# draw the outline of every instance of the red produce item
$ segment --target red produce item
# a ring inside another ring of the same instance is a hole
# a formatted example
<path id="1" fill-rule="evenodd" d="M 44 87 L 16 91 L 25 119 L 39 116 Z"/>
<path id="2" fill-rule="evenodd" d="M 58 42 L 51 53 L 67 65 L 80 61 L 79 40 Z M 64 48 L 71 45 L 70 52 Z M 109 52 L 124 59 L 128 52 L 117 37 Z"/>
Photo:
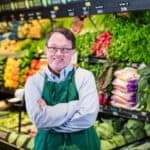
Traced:
<path id="1" fill-rule="evenodd" d="M 92 47 L 92 54 L 96 55 L 96 56 L 104 58 L 105 56 L 106 58 L 108 47 L 111 43 L 111 34 L 108 32 L 103 32 L 102 34 L 98 35 L 98 36 L 95 42 Z"/>

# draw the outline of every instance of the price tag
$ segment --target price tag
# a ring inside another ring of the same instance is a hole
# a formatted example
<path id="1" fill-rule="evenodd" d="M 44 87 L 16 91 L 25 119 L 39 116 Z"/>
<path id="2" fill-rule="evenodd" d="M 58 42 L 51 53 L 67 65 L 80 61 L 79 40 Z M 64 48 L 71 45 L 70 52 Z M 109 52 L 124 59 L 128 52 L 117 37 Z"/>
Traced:
<path id="1" fill-rule="evenodd" d="M 42 16 L 41 12 L 36 12 L 36 15 L 39 20 L 40 18 L 41 20 Z"/>
<path id="2" fill-rule="evenodd" d="M 20 20 L 23 21 L 24 19 L 24 14 L 19 14 Z"/>
<path id="3" fill-rule="evenodd" d="M 134 114 L 132 114 L 131 117 L 135 119 L 138 119 L 138 116 Z"/>
<path id="4" fill-rule="evenodd" d="M 75 12 L 74 14 L 74 9 L 70 9 L 66 10 L 68 11 L 68 16 L 71 16 L 69 17 L 74 16 Z"/>
<path id="5" fill-rule="evenodd" d="M 82 7 L 83 13 L 83 15 L 88 15 L 89 13 L 89 8 L 87 7 Z"/>
<path id="6" fill-rule="evenodd" d="M 116 116 L 120 115 L 118 113 L 118 112 L 113 111 L 112 114 Z"/>
<path id="7" fill-rule="evenodd" d="M 121 11 L 121 12 L 128 11 L 128 8 L 127 8 L 129 4 L 128 2 L 123 2 L 119 4 Z"/>
<path id="8" fill-rule="evenodd" d="M 141 112 L 141 114 L 142 116 L 146 116 L 148 114 L 145 112 Z"/>
<path id="9" fill-rule="evenodd" d="M 51 18 L 56 18 L 56 13 L 53 9 L 51 12 L 50 10 L 50 14 Z"/>
<path id="10" fill-rule="evenodd" d="M 103 13 L 103 7 L 104 6 L 100 5 L 95 7 L 98 14 Z"/>
<path id="11" fill-rule="evenodd" d="M 30 12 L 32 13 L 28 13 L 27 15 L 29 19 L 33 19 L 34 17 L 34 13 Z"/>
<path id="12" fill-rule="evenodd" d="M 86 3 L 85 1 L 83 8 L 82 6 L 83 14 L 84 15 L 89 15 L 89 9 L 91 5 L 91 2 L 87 1 Z"/>

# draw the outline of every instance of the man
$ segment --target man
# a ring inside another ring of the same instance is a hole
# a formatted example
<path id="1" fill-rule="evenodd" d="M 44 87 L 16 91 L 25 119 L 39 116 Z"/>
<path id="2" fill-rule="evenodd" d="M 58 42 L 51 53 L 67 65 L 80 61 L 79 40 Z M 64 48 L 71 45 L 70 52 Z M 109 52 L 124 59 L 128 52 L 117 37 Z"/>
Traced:
<path id="1" fill-rule="evenodd" d="M 25 92 L 26 108 L 29 115 L 31 119 L 37 128 L 38 132 L 36 136 L 34 145 L 36 150 L 58 150 L 62 149 L 87 150 L 100 150 L 99 140 L 95 131 L 93 125 L 96 119 L 98 112 L 98 97 L 94 78 L 91 72 L 88 71 L 79 67 L 74 67 L 71 63 L 71 59 L 72 55 L 76 52 L 75 47 L 75 37 L 71 31 L 63 27 L 59 27 L 49 32 L 47 38 L 45 49 L 46 57 L 47 55 L 48 64 L 45 69 L 29 78 L 26 84 L 25 88 Z"/>

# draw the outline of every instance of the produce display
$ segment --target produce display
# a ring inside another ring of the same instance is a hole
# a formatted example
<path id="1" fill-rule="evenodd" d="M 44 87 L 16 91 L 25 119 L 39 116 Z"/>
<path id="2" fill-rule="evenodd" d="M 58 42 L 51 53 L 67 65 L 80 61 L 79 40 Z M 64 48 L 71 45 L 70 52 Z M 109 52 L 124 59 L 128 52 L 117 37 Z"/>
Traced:
<path id="1" fill-rule="evenodd" d="M 108 117 L 107 119 L 105 118 L 100 119 L 103 121 L 96 121 L 95 125 L 96 131 L 100 139 L 101 145 L 101 149 L 104 150 L 111 150 L 116 148 L 116 149 L 134 142 L 145 138 L 149 138 L 145 133 L 145 131 L 144 126 L 148 125 L 149 127 L 150 123 L 144 123 L 141 121 L 131 119 L 127 120 L 127 119 L 113 117 L 111 118 Z M 150 145 L 149 144 L 146 150 L 150 149 Z"/>
<path id="2" fill-rule="evenodd" d="M 82 35 L 77 35 L 76 37 L 76 41 L 77 45 L 76 43 L 76 48 L 78 53 L 78 57 L 86 57 L 90 55 L 91 55 L 92 44 L 93 44 L 97 35 L 97 32 L 88 32 Z"/>
<path id="3" fill-rule="evenodd" d="M 150 67 L 148 66 L 143 68 L 142 68 L 138 70 L 138 75 L 139 73 L 140 77 L 138 80 L 137 89 L 137 96 L 136 94 L 137 101 L 137 105 L 140 110 L 144 110 L 150 112 Z"/>
<path id="4" fill-rule="evenodd" d="M 6 66 L 4 72 L 4 87 L 9 88 L 18 88 L 19 84 L 19 69 L 20 71 L 19 65 L 21 60 L 20 59 L 8 58 L 6 62 Z"/>
<path id="5" fill-rule="evenodd" d="M 28 78 L 29 77 L 42 69 L 46 66 L 47 62 L 47 60 L 45 59 L 32 59 L 30 67 L 25 69 L 25 70 L 24 74 L 21 79 L 23 81 L 21 82 L 25 84 Z"/>
<path id="6" fill-rule="evenodd" d="M 129 67 L 125 67 L 124 69 L 115 71 L 114 74 L 115 78 L 112 83 L 114 87 L 112 91 L 111 101 L 111 105 L 122 108 L 131 109 L 136 105 L 136 88 L 138 77 L 137 69 Z"/>
<path id="7" fill-rule="evenodd" d="M 96 55 L 98 57 L 105 58 L 107 54 L 108 47 L 111 43 L 111 34 L 108 32 L 103 32 L 102 34 L 98 35 L 94 44 L 93 43 L 92 51 L 93 55 Z"/>
<path id="8" fill-rule="evenodd" d="M 24 24 L 19 26 L 17 31 L 17 35 L 19 39 L 29 38 L 33 38 L 38 39 L 42 38 L 43 34 L 44 36 L 47 31 L 48 30 L 49 30 L 51 26 L 50 25 L 50 20 L 46 19 L 41 19 L 39 20 L 32 20 L 27 23 L 28 22 L 22 23 Z"/>
<path id="9" fill-rule="evenodd" d="M 109 59 L 113 59 L 119 61 L 124 61 L 134 63 L 134 62 L 150 64 L 150 56 L 149 58 L 150 52 L 150 48 L 149 50 L 150 44 L 150 40 L 149 42 L 150 36 L 149 32 L 150 30 L 150 25 L 149 21 L 150 15 L 150 11 L 145 11 L 141 12 L 137 12 L 129 13 L 127 17 L 118 17 L 117 19 L 113 19 L 109 22 L 112 24 L 108 26 L 110 26 L 110 31 L 112 34 L 112 40 L 111 44 L 108 49 L 108 53 L 107 58 Z"/>
<path id="10" fill-rule="evenodd" d="M 2 40 L 0 44 L 0 54 L 8 54 L 15 53 L 16 46 L 17 48 L 20 42 L 15 41 L 17 40 L 12 40 L 7 39 L 3 40 Z"/>

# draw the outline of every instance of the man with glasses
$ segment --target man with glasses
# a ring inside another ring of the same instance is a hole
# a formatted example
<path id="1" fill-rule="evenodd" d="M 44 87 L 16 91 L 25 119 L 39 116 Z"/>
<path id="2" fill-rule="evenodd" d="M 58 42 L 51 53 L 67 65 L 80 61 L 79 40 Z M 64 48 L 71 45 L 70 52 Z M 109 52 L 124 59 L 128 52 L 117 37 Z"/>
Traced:
<path id="1" fill-rule="evenodd" d="M 82 68 L 78 67 L 74 67 L 71 63 L 71 57 L 76 53 L 75 46 L 75 37 L 71 31 L 62 27 L 60 27 L 53 30 L 48 33 L 47 38 L 45 49 L 46 57 L 47 55 L 48 65 L 41 71 L 29 78 L 25 86 L 25 96 L 26 108 L 29 115 L 38 130 L 37 134 L 35 138 L 34 149 L 37 150 L 90 150 L 100 150 L 100 146 L 98 137 L 93 126 L 97 116 L 98 112 L 98 97 L 94 78 L 92 73 Z"/>

